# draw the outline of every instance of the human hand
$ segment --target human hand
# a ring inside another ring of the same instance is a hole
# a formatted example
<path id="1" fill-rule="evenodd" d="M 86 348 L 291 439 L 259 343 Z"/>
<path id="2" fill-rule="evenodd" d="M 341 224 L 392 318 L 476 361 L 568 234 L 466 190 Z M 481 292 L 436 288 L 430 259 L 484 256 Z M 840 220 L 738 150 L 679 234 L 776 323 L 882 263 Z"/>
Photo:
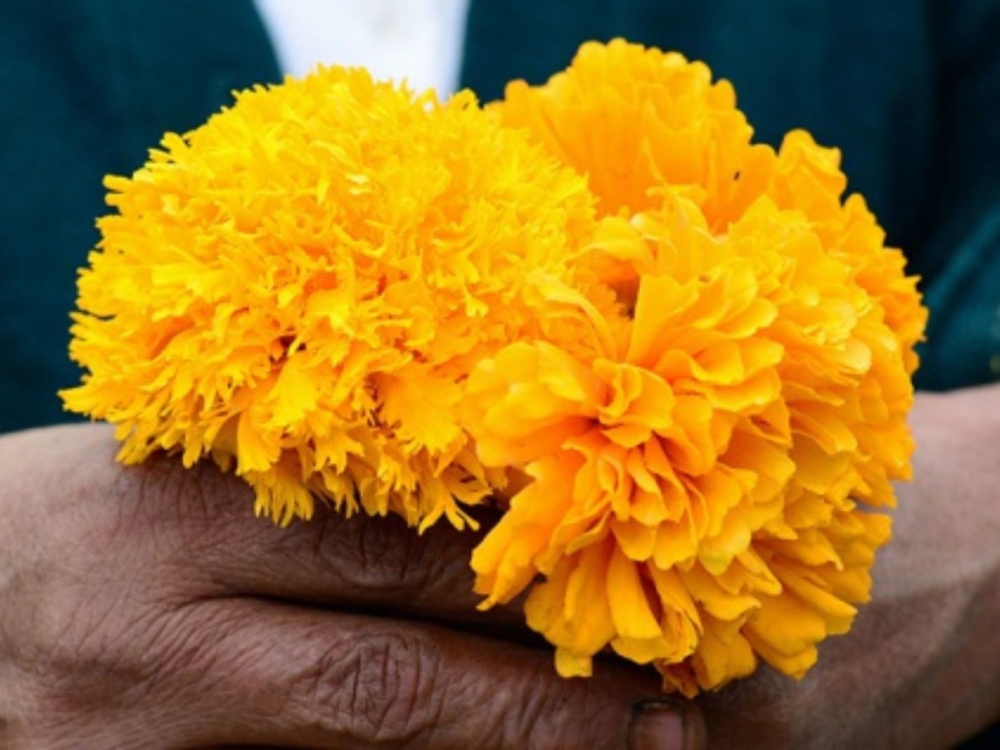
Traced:
<path id="1" fill-rule="evenodd" d="M 110 429 L 77 425 L 0 437 L 0 692 L 0 744 L 4 747 L 168 747 L 248 744 L 305 747 L 627 747 L 682 747 L 682 712 L 660 704 L 638 713 L 632 707 L 659 695 L 659 680 L 649 671 L 609 662 L 600 664 L 591 680 L 565 680 L 555 675 L 550 648 L 534 649 L 525 639 L 522 614 L 515 608 L 476 613 L 468 560 L 477 535 L 438 527 L 419 537 L 396 518 L 346 520 L 321 508 L 315 521 L 283 529 L 253 517 L 251 493 L 242 483 L 207 466 L 184 471 L 175 460 L 159 459 L 131 469 L 115 465 Z"/>
<path id="2" fill-rule="evenodd" d="M 818 664 L 798 683 L 762 667 L 754 677 L 701 699 L 710 747 L 775 748 L 943 748 L 967 738 L 1000 716 L 1000 559 L 1000 385 L 942 394 L 919 394 L 911 419 L 917 442 L 913 483 L 899 486 L 899 508 L 894 514 L 894 540 L 880 552 L 874 573 L 873 602 L 861 608 L 850 634 L 823 643 Z"/>
<path id="3" fill-rule="evenodd" d="M 592 681 L 554 678 L 549 652 L 457 631 L 458 626 L 520 640 L 520 613 L 509 610 L 473 615 L 466 559 L 476 537 L 439 528 L 418 539 L 394 519 L 345 521 L 333 515 L 283 531 L 248 518 L 249 497 L 240 483 L 208 469 L 185 473 L 168 461 L 125 471 L 111 464 L 109 434 L 102 428 L 60 428 L 4 438 L 0 449 L 5 517 L 0 550 L 0 738 L 13 746 L 95 744 L 168 746 L 252 742 L 291 745 L 356 746 L 378 740 L 395 746 L 622 746 L 629 736 L 630 706 L 657 693 L 656 680 L 623 665 L 602 664 Z M 940 747 L 956 742 L 1000 715 L 1000 697 L 993 678 L 1000 653 L 994 632 L 1000 619 L 1000 518 L 994 498 L 999 479 L 994 447 L 1000 428 L 1000 389 L 993 387 L 940 395 L 921 394 L 912 418 L 918 441 L 915 484 L 902 487 L 894 541 L 879 556 L 873 602 L 862 609 L 851 635 L 824 643 L 819 664 L 798 684 L 762 668 L 756 677 L 702 698 L 711 746 L 824 747 Z M 679 745 L 679 714 L 656 712 L 663 725 L 640 721 L 631 736 Z"/>

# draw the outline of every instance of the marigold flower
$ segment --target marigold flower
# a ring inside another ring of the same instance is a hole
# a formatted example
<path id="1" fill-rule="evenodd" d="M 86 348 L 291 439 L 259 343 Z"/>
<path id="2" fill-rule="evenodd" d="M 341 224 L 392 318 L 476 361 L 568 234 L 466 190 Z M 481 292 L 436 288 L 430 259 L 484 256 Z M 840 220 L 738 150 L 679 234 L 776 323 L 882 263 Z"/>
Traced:
<path id="1" fill-rule="evenodd" d="M 775 164 L 771 147 L 750 143 L 753 131 L 744 114 L 736 107 L 736 93 L 728 80 L 713 81 L 710 69 L 702 62 L 690 62 L 679 53 L 644 47 L 616 39 L 606 45 L 594 42 L 583 44 L 569 69 L 553 76 L 545 86 L 531 87 L 521 80 L 509 83 L 503 100 L 488 107 L 505 125 L 527 129 L 544 147 L 586 176 L 603 213 L 629 216 L 658 205 L 663 185 L 679 189 L 701 208 L 712 229 L 724 229 L 726 223 L 741 214 L 768 180 Z"/>
<path id="2" fill-rule="evenodd" d="M 258 511 L 281 523 L 311 515 L 314 494 L 349 512 L 397 513 L 422 529 L 444 517 L 459 528 L 472 521 L 463 508 L 492 498 L 506 511 L 472 555 L 477 587 L 487 608 L 529 590 L 527 623 L 556 646 L 556 669 L 565 676 L 591 674 L 593 656 L 606 649 L 661 671 L 665 687 L 691 695 L 753 672 L 759 658 L 798 678 L 812 666 L 822 639 L 849 630 L 857 605 L 868 600 L 876 550 L 889 539 L 894 480 L 909 478 L 912 440 L 905 422 L 926 314 L 900 251 L 884 247 L 884 233 L 860 196 L 848 196 L 837 150 L 819 147 L 803 130 L 790 132 L 778 150 L 756 143 L 731 86 L 699 62 L 618 41 L 584 45 L 569 69 L 538 88 L 517 82 L 485 113 L 467 92 L 445 102 L 338 68 L 239 95 L 236 104 L 186 136 L 169 135 L 133 178 L 107 178 L 114 213 L 99 220 L 102 242 L 82 276 L 71 353 L 88 371 L 83 384 L 64 393 L 68 408 L 117 423 L 123 461 L 136 462 L 158 449 L 181 452 L 187 465 L 207 455 L 254 485 Z"/>
<path id="3" fill-rule="evenodd" d="M 556 667 L 565 676 L 590 674 L 592 655 L 609 646 L 625 658 L 657 666 L 667 687 L 691 695 L 753 672 L 758 657 L 798 678 L 815 662 L 819 641 L 849 629 L 857 605 L 868 600 L 875 550 L 890 537 L 890 518 L 870 509 L 894 503 L 891 481 L 909 477 L 912 442 L 904 419 L 913 399 L 910 378 L 926 316 L 899 252 L 883 247 L 884 235 L 858 196 L 840 200 L 846 184 L 836 151 L 819 148 L 805 132 L 791 132 L 778 152 L 750 143 L 751 132 L 725 82 L 713 83 L 705 65 L 619 41 L 585 45 L 570 68 L 536 89 L 516 82 L 493 110 L 504 123 L 524 129 L 589 180 L 605 219 L 579 264 L 608 287 L 618 306 L 594 305 L 594 291 L 552 281 L 547 295 L 562 304 L 562 315 L 592 329 L 590 351 L 556 335 L 513 343 L 477 365 L 464 392 L 463 417 L 485 466 L 521 467 L 529 479 L 510 500 L 510 508 L 473 554 L 476 584 L 487 608 L 532 588 L 525 606 L 529 624 L 557 646 Z"/>
<path id="4" fill-rule="evenodd" d="M 396 513 L 424 528 L 443 515 L 459 527 L 469 520 L 461 506 L 478 503 L 503 482 L 503 470 L 484 470 L 456 416 L 463 379 L 478 360 L 541 326 L 543 300 L 526 292 L 529 272 L 566 277 L 570 249 L 592 222 L 593 201 L 580 177 L 484 114 L 468 91 L 440 104 L 433 95 L 373 81 L 366 71 L 332 68 L 283 85 L 239 93 L 236 104 L 186 136 L 168 135 L 146 165 L 130 178 L 108 177 L 109 203 L 117 212 L 100 219 L 101 243 L 80 279 L 71 355 L 89 371 L 82 385 L 63 393 L 68 408 L 117 423 L 123 461 L 136 463 L 156 449 L 179 450 L 188 466 L 207 454 L 247 479 L 257 492 L 257 510 L 282 523 L 312 514 L 314 493 L 349 512 Z"/>

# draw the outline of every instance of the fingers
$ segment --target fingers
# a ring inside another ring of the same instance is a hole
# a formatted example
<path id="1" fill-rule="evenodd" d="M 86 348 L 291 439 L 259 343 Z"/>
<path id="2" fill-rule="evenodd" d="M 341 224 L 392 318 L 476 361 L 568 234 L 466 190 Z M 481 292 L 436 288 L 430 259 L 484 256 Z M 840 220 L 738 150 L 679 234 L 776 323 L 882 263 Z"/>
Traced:
<path id="1" fill-rule="evenodd" d="M 273 542 L 280 530 L 251 518 L 249 491 L 238 481 L 206 469 L 187 471 L 171 460 L 152 461 L 148 466 L 123 469 L 113 464 L 114 443 L 104 428 L 77 427 L 44 431 L 17 439 L 10 465 L 40 481 L 21 488 L 9 508 L 24 506 L 32 521 L 17 528 L 17 580 L 6 588 L 0 623 L 0 744 L 24 747 L 159 747 L 206 746 L 363 747 L 374 744 L 392 747 L 622 747 L 627 740 L 674 743 L 680 730 L 676 712 L 660 707 L 634 712 L 636 702 L 659 696 L 659 680 L 649 671 L 604 663 L 592 680 L 561 680 L 553 670 L 551 649 L 536 650 L 419 623 L 350 615 L 212 590 L 210 583 L 229 575 L 259 589 L 280 587 L 327 596 L 324 583 L 308 583 L 313 574 L 338 582 L 329 561 L 350 560 L 345 548 L 381 578 L 386 611 L 406 608 L 405 595 L 390 587 L 401 572 L 378 567 L 393 538 L 354 540 L 332 519 L 329 526 L 302 524 L 297 533 L 316 534 L 313 544 L 334 546 L 325 560 L 298 537 Z M 438 540 L 428 536 L 428 554 L 459 557 L 449 531 Z M 450 584 L 440 583 L 440 598 L 425 606 L 457 608 Z M 415 540 L 412 531 L 374 519 L 371 528 Z M 417 577 L 412 585 L 430 590 L 447 576 L 430 574 L 431 583 Z M 412 550 L 395 563 L 409 572 Z M 363 596 L 345 585 L 340 596 Z"/>
<path id="2" fill-rule="evenodd" d="M 422 618 L 450 622 L 524 623 L 519 608 L 499 608 L 483 615 L 476 608 L 483 598 L 473 593 L 474 577 L 470 565 L 472 551 L 482 538 L 482 532 L 458 531 L 447 525 L 438 525 L 420 534 L 395 515 L 378 519 L 358 514 L 348 520 L 325 506 L 318 508 L 313 519 L 284 529 L 274 527 L 268 520 L 258 521 L 252 544 L 230 552 L 229 558 L 215 560 L 216 580 L 235 593 L 359 608 L 369 612 L 400 611 Z M 492 526 L 491 513 L 478 514 Z"/>
<path id="3" fill-rule="evenodd" d="M 173 537 L 166 558 L 186 584 L 211 594 L 251 595 L 359 609 L 370 612 L 392 611 L 430 620 L 523 628 L 523 617 L 517 604 L 480 614 L 475 607 L 483 598 L 472 592 L 471 553 L 484 532 L 458 531 L 444 522 L 420 534 L 396 516 L 375 518 L 357 514 L 349 520 L 318 501 L 314 518 L 307 522 L 298 521 L 286 528 L 278 528 L 268 519 L 254 518 L 252 492 L 239 478 L 223 475 L 208 464 L 185 470 L 171 457 L 158 457 L 144 465 L 123 470 L 128 480 L 124 502 L 145 505 L 143 524 L 158 527 L 157 538 Z M 494 524 L 497 513 L 485 508 L 475 509 L 484 529 Z"/>
<path id="4" fill-rule="evenodd" d="M 198 615 L 183 622 L 184 636 L 170 639 L 166 693 L 183 695 L 186 720 L 173 728 L 172 743 L 186 746 L 249 744 L 299 747 L 544 748 L 594 748 L 655 747 L 683 747 L 685 714 L 662 703 L 637 713 L 634 706 L 659 694 L 659 682 L 652 674 L 615 664 L 600 664 L 595 678 L 566 680 L 555 675 L 551 654 L 425 625 L 338 614 L 250 600 L 219 600 L 198 605 Z"/>

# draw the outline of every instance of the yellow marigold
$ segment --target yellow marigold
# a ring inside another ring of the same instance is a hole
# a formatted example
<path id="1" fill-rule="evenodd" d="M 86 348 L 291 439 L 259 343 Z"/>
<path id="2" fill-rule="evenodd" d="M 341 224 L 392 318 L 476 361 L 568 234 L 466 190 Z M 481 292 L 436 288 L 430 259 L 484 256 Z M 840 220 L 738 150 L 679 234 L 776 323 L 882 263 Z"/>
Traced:
<path id="1" fill-rule="evenodd" d="M 503 518 L 473 554 L 478 589 L 490 607 L 532 587 L 525 606 L 529 624 L 557 646 L 556 665 L 562 675 L 589 675 L 592 656 L 608 646 L 634 662 L 655 664 L 668 687 L 690 695 L 751 673 L 759 656 L 787 674 L 801 677 L 815 661 L 820 640 L 848 630 L 858 604 L 868 600 L 875 550 L 890 537 L 890 518 L 869 509 L 894 503 L 891 481 L 909 477 L 912 442 L 904 419 L 912 402 L 911 374 L 926 315 L 898 251 L 885 249 L 882 232 L 858 196 L 841 202 L 845 182 L 836 151 L 819 148 L 805 132 L 791 132 L 779 152 L 750 144 L 751 130 L 737 110 L 728 84 L 713 84 L 707 68 L 679 57 L 619 42 L 585 45 L 569 70 L 538 89 L 514 83 L 497 109 L 503 122 L 518 125 L 588 178 L 606 218 L 579 264 L 605 281 L 618 306 L 595 305 L 593 292 L 552 280 L 545 292 L 598 343 L 587 352 L 557 334 L 514 343 L 479 364 L 470 377 L 461 409 L 484 465 L 522 468 L 527 477 Z"/>
<path id="2" fill-rule="evenodd" d="M 644 47 L 616 39 L 606 45 L 593 42 L 583 44 L 569 69 L 552 77 L 545 86 L 531 87 L 521 80 L 508 84 L 504 99 L 488 107 L 505 125 L 525 129 L 556 156 L 586 176 L 603 213 L 629 215 L 657 206 L 663 185 L 683 188 L 686 196 L 700 206 L 711 227 L 718 228 L 741 214 L 760 190 L 773 169 L 774 151 L 767 146 L 751 144 L 753 130 L 736 104 L 735 90 L 727 80 L 713 81 L 710 69 L 702 62 L 688 62 L 682 54 Z"/>
<path id="3" fill-rule="evenodd" d="M 117 210 L 99 221 L 102 240 L 81 277 L 71 353 L 88 372 L 82 385 L 63 393 L 68 408 L 118 424 L 122 460 L 134 464 L 156 449 L 179 450 L 188 465 L 207 455 L 241 475 L 257 490 L 257 510 L 282 523 L 312 514 L 313 494 L 328 498 L 348 512 L 397 513 L 423 528 L 444 514 L 457 527 L 469 520 L 460 505 L 478 503 L 503 481 L 503 470 L 484 470 L 456 416 L 462 383 L 472 365 L 508 342 L 543 331 L 542 297 L 528 293 L 530 271 L 565 278 L 570 248 L 592 223 L 593 201 L 580 177 L 486 115 L 467 91 L 442 104 L 434 96 L 375 81 L 363 70 L 331 68 L 283 85 L 240 93 L 235 104 L 186 136 L 167 135 L 148 163 L 130 178 L 108 177 L 109 204 Z"/>

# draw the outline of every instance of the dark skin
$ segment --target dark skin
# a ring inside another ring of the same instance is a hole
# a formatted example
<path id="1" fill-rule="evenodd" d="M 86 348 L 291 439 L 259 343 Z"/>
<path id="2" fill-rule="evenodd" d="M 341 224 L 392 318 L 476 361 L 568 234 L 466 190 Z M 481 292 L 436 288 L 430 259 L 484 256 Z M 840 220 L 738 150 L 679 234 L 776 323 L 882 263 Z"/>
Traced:
<path id="1" fill-rule="evenodd" d="M 634 708 L 659 696 L 659 681 L 651 671 L 611 660 L 598 662 L 593 679 L 561 680 L 553 670 L 551 649 L 527 634 L 517 606 L 476 613 L 467 561 L 479 535 L 438 526 L 419 538 L 396 519 L 343 518 L 322 510 L 313 522 L 280 529 L 250 514 L 251 494 L 242 482 L 205 466 L 189 472 L 165 457 L 131 469 L 114 464 L 111 431 L 103 426 L 62 427 L 1 437 L 0 542 L 0 744 L 4 747 L 198 747 L 228 745 L 315 747 L 698 747 L 708 738 L 709 747 L 943 747 L 1000 717 L 1000 692 L 994 680 L 1000 660 L 1000 524 L 998 440 L 1000 436 L 1000 386 L 919 397 L 912 420 L 921 447 L 916 458 L 917 482 L 902 488 L 894 541 L 879 557 L 874 602 L 862 609 L 852 633 L 823 644 L 819 665 L 800 683 L 761 669 L 755 677 L 691 703 Z"/>
<path id="2" fill-rule="evenodd" d="M 115 446 L 109 428 L 82 425 L 23 433 L 1 440 L 0 463 L 19 478 L 5 485 L 1 501 L 7 520 L 0 537 L 0 715 L 4 720 L 0 742 L 5 747 L 178 747 L 253 744 L 304 747 L 623 747 L 629 735 L 633 704 L 658 696 L 658 680 L 648 672 L 609 662 L 595 680 L 562 680 L 553 671 L 551 650 L 528 646 L 519 611 L 505 608 L 478 615 L 467 559 L 478 537 L 441 526 L 419 538 L 398 519 L 344 518 L 325 511 L 313 522 L 280 529 L 251 515 L 252 495 L 243 482 L 206 466 L 187 472 L 174 460 L 159 458 L 141 467 L 123 468 L 113 462 Z"/>

